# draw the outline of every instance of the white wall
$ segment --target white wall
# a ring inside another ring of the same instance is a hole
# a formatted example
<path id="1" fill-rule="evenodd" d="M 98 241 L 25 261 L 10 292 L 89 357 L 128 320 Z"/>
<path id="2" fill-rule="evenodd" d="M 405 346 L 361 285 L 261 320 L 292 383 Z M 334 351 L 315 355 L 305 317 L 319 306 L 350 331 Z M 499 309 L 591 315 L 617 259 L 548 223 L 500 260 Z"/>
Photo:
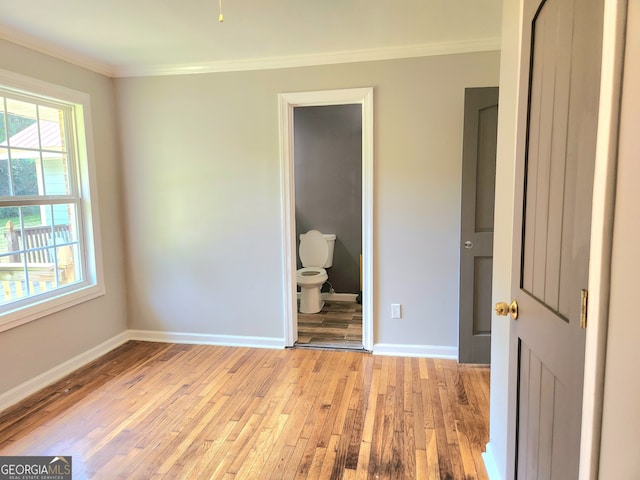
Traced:
<path id="1" fill-rule="evenodd" d="M 605 392 L 601 444 L 600 479 L 640 479 L 640 464 L 638 430 L 640 423 L 640 381 L 635 360 L 640 334 L 640 323 L 637 312 L 638 280 L 640 269 L 640 254 L 637 249 L 640 236 L 640 217 L 638 213 L 640 174 L 638 126 L 640 122 L 640 93 L 637 87 L 640 83 L 640 11 L 640 0 L 631 0 L 629 4 L 619 148 L 611 280 L 611 290 L 605 376 Z"/>
<path id="2" fill-rule="evenodd" d="M 277 93 L 371 86 L 375 87 L 374 284 L 375 343 L 398 345 L 435 345 L 457 348 L 459 220 L 464 87 L 498 85 L 499 52 L 487 52 L 424 58 L 278 70 L 116 80 L 128 222 L 130 328 L 217 335 L 254 336 L 283 341 L 282 260 Z M 390 303 L 402 303 L 404 319 L 390 321 Z"/>
<path id="3" fill-rule="evenodd" d="M 516 133 L 519 110 L 518 97 L 520 85 L 521 16 L 521 0 L 505 0 L 503 6 L 500 77 L 500 93 L 497 158 L 496 163 L 496 186 L 493 279 L 493 304 L 504 301 L 511 302 L 511 284 L 514 204 Z M 514 383 L 509 380 L 515 377 L 513 370 L 516 357 L 516 345 L 511 340 L 511 317 L 499 317 L 494 314 L 492 321 L 492 349 L 490 401 L 490 439 L 487 449 L 487 467 L 494 467 L 497 478 L 509 479 L 514 468 L 515 435 L 513 406 L 516 392 Z"/>
<path id="4" fill-rule="evenodd" d="M 126 330 L 126 303 L 124 283 L 123 236 L 120 194 L 119 161 L 117 156 L 114 101 L 112 80 L 103 76 L 18 46 L 0 39 L 0 68 L 41 80 L 88 93 L 91 98 L 99 205 L 106 290 L 106 295 L 19 327 L 0 333 L 0 397 L 8 391 L 93 348 Z"/>

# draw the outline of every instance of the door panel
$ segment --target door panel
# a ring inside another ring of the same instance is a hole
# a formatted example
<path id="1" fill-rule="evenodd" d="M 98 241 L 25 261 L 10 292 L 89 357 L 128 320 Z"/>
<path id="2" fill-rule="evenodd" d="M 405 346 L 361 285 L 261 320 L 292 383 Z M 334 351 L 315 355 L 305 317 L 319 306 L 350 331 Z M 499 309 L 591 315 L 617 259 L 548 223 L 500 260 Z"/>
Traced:
<path id="1" fill-rule="evenodd" d="M 491 315 L 487 315 L 486 312 L 491 312 L 493 257 L 474 257 L 474 298 L 473 331 L 473 335 L 491 335 Z"/>
<path id="2" fill-rule="evenodd" d="M 522 277 L 522 288 L 566 319 L 578 312 L 580 291 L 589 273 L 584 260 L 589 248 L 589 241 L 592 181 L 594 151 L 597 104 L 587 99 L 598 98 L 599 72 L 597 58 L 581 58 L 592 54 L 600 47 L 592 41 L 596 36 L 582 24 L 593 24 L 593 19 L 586 16 L 582 10 L 575 12 L 572 1 L 548 0 L 543 4 L 534 23 L 533 60 L 527 163 L 525 232 Z M 588 113 L 589 107 L 596 111 Z M 574 29 L 574 15 L 577 23 Z"/>
<path id="3" fill-rule="evenodd" d="M 462 176 L 461 225 L 459 354 L 459 361 L 463 363 L 490 363 L 492 272 L 495 190 L 495 180 L 498 107 L 498 87 L 485 87 L 483 88 L 469 88 L 465 90 L 465 110 Z"/>
<path id="4" fill-rule="evenodd" d="M 521 340 L 520 347 L 520 389 L 519 393 L 520 427 L 528 433 L 519 437 L 518 449 L 519 453 L 517 479 L 528 479 L 575 478 L 578 474 L 570 475 L 571 465 L 564 460 L 576 454 L 579 443 L 570 444 L 568 434 L 572 428 L 571 417 L 563 414 L 572 400 L 569 390 L 538 356 Z"/>
<path id="5" fill-rule="evenodd" d="M 524 161 L 523 198 L 515 200 L 522 201 L 522 222 L 514 224 L 522 233 L 515 250 L 519 258 L 514 259 L 513 294 L 519 304 L 520 316 L 512 328 L 519 348 L 518 419 L 516 478 L 521 479 L 577 479 L 578 472 L 584 362 L 585 332 L 580 326 L 581 292 L 588 284 L 591 207 L 597 127 L 603 0 L 525 0 L 525 34 L 530 37 L 530 62 L 526 142 L 520 158 Z"/>
<path id="6" fill-rule="evenodd" d="M 493 233 L 494 229 L 495 186 L 496 166 L 495 162 L 497 145 L 498 97 L 497 88 L 487 88 L 482 94 L 487 97 L 477 112 L 477 153 L 475 187 L 476 198 L 475 203 L 475 231 Z"/>

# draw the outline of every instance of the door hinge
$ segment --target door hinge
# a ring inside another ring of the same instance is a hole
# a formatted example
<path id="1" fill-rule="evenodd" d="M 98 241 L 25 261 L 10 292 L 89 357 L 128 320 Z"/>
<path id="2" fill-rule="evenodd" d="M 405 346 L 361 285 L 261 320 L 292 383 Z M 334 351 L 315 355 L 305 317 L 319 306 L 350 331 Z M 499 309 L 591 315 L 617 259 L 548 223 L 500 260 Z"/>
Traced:
<path id="1" fill-rule="evenodd" d="M 580 322 L 580 326 L 583 330 L 587 328 L 587 318 L 588 296 L 588 291 L 585 289 L 581 289 L 581 305 Z"/>

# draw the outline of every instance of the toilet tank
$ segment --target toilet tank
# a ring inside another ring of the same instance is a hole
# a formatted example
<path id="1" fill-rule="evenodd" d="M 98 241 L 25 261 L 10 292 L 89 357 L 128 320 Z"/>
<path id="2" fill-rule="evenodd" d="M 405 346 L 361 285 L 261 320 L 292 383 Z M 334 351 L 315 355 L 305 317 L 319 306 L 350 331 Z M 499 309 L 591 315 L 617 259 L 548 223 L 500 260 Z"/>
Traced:
<path id="1" fill-rule="evenodd" d="M 308 267 L 327 268 L 332 266 L 333 260 L 336 234 L 323 234 L 317 230 L 312 230 L 304 234 L 299 234 L 300 242 L 299 253 L 301 262 L 304 267 Z M 321 243 L 323 238 L 326 242 L 326 247 Z M 324 264 L 320 265 L 325 254 Z M 314 242 L 316 242 L 317 248 L 314 248 Z"/>
<path id="2" fill-rule="evenodd" d="M 327 268 L 332 266 L 336 236 L 335 234 L 323 234 L 323 235 L 327 242 L 328 246 L 327 260 L 323 268 Z"/>

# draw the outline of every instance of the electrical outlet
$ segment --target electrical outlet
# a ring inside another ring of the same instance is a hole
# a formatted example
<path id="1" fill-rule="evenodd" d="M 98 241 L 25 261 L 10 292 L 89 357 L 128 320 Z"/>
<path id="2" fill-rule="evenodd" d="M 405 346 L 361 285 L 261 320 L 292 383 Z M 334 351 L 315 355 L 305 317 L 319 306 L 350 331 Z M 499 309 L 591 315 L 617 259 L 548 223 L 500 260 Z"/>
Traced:
<path id="1" fill-rule="evenodd" d="M 398 319 L 402 318 L 401 305 L 402 304 L 391 304 L 391 318 L 394 319 Z"/>

